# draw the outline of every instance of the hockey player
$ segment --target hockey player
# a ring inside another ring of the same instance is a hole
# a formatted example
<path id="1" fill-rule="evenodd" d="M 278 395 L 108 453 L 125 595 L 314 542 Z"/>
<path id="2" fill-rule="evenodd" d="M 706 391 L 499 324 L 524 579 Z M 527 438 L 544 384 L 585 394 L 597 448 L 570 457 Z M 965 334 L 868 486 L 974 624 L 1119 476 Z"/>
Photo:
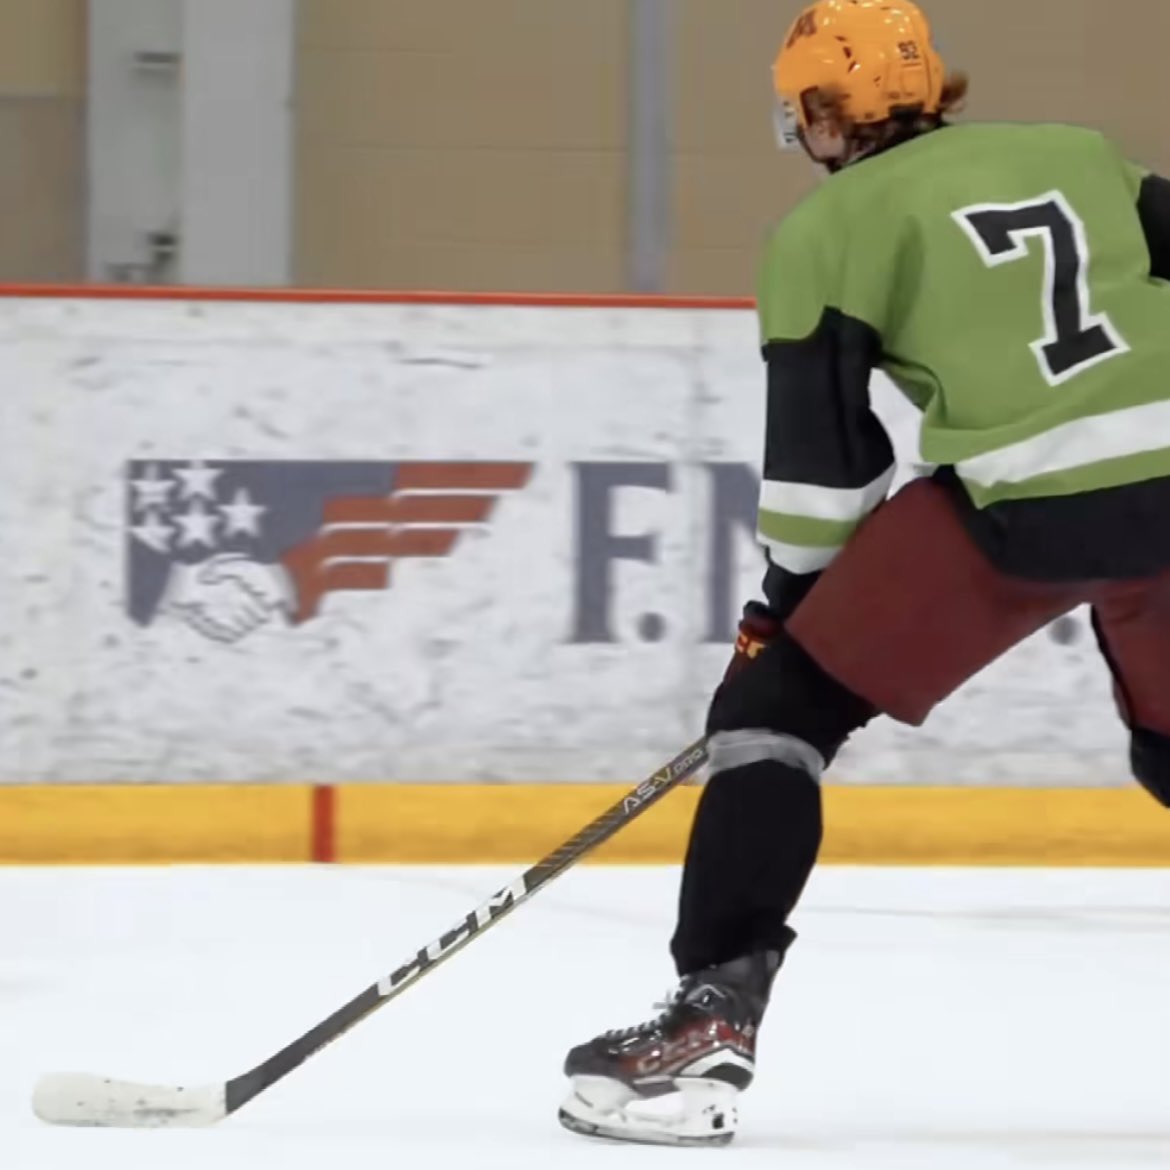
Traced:
<path id="1" fill-rule="evenodd" d="M 1170 805 L 1170 286 L 1170 183 L 1131 164 L 1099 133 L 1064 125 L 950 125 L 967 83 L 945 73 L 923 14 L 908 0 L 820 0 L 796 19 L 774 64 L 780 135 L 831 174 L 774 232 L 766 250 L 758 303 L 767 378 L 767 415 L 759 534 L 768 556 L 764 596 L 745 608 L 733 659 L 709 709 L 710 774 L 690 836 L 672 952 L 682 981 L 658 1018 L 572 1048 L 564 1067 L 573 1084 L 560 1120 L 582 1134 L 682 1144 L 724 1143 L 735 1133 L 737 1096 L 752 1081 L 757 1038 L 773 980 L 795 935 L 787 923 L 818 855 L 823 830 L 819 778 L 849 735 L 880 713 L 917 726 L 942 699 L 1008 648 L 1086 602 L 1131 736 L 1132 772 L 1160 803 Z M 891 442 L 869 405 L 867 386 L 874 368 L 884 369 L 922 412 L 921 453 L 938 470 L 886 498 L 895 469 Z"/>

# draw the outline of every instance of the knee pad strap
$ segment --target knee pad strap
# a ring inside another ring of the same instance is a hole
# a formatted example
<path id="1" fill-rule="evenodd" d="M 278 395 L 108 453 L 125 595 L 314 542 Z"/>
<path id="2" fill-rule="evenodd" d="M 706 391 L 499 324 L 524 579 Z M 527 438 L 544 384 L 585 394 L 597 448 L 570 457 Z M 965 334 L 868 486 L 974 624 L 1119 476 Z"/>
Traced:
<path id="1" fill-rule="evenodd" d="M 722 772 L 761 762 L 772 761 L 798 768 L 808 774 L 818 784 L 826 763 L 816 748 L 795 736 L 771 731 L 765 727 L 717 732 L 708 740 L 709 772 L 712 778 Z"/>

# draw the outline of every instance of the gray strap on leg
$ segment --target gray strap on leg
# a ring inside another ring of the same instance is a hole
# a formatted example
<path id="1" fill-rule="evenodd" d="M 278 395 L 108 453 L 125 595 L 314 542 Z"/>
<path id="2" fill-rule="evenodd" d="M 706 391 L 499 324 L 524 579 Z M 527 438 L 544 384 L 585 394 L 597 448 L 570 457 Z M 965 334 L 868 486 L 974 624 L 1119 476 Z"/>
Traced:
<path id="1" fill-rule="evenodd" d="M 715 733 L 708 740 L 709 774 L 712 779 L 721 772 L 765 761 L 773 761 L 799 768 L 807 773 L 818 784 L 825 767 L 825 761 L 815 748 L 799 738 L 763 729 L 745 729 Z"/>

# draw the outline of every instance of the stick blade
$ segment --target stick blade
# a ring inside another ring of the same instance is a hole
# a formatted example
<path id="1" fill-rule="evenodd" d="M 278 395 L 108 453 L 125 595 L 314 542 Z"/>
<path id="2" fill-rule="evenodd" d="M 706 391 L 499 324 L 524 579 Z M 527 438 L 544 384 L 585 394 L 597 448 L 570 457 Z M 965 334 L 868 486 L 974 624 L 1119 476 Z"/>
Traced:
<path id="1" fill-rule="evenodd" d="M 55 1073 L 44 1077 L 34 1086 L 32 1110 L 40 1120 L 50 1125 L 127 1128 L 196 1128 L 212 1125 L 227 1116 L 224 1085 L 186 1087 L 143 1084 L 77 1073 Z"/>

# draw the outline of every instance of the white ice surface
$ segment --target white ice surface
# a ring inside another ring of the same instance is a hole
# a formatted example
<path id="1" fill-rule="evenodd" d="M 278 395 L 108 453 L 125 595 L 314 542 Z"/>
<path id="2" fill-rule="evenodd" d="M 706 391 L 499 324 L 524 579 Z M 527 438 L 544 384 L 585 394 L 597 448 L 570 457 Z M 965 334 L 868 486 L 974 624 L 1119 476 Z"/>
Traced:
<path id="1" fill-rule="evenodd" d="M 824 869 L 814 877 L 795 924 L 802 934 L 780 979 L 763 1036 L 758 1082 L 743 1100 L 741 1133 L 728 1151 L 686 1151 L 602 1145 L 561 1131 L 556 1122 L 564 1049 L 603 1028 L 636 1022 L 673 977 L 665 952 L 678 878 L 674 870 L 580 868 L 239 1113 L 212 1131 L 131 1132 L 51 1129 L 33 1119 L 27 1101 L 35 1078 L 46 1070 L 74 1069 L 155 1081 L 211 1082 L 241 1072 L 408 956 L 514 875 L 515 869 L 221 869 L 0 870 L 0 1166 L 5 1170 L 432 1170 L 665 1167 L 711 1159 L 773 1170 L 1063 1168 L 1097 1170 L 1168 1165 L 1170 1145 L 1170 872 L 886 870 Z"/>

